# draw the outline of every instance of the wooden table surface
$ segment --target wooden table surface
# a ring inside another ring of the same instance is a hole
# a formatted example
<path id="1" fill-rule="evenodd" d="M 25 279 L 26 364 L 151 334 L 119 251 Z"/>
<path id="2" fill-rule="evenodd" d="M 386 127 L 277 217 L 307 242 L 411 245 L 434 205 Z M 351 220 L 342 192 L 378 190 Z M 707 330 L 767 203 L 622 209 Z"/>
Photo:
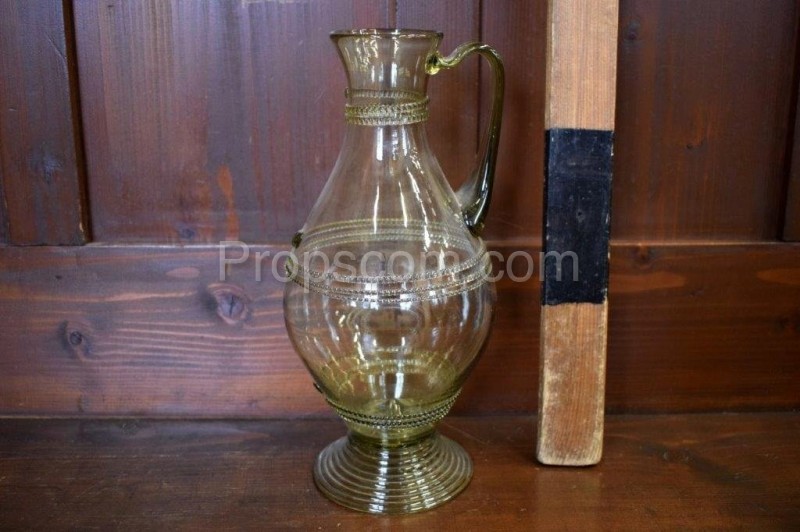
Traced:
<path id="1" fill-rule="evenodd" d="M 463 444 L 476 462 L 473 482 L 459 498 L 435 510 L 407 517 L 381 517 L 355 513 L 328 502 L 315 490 L 310 471 L 315 452 L 344 432 L 343 424 L 333 419 L 214 421 L 158 420 L 0 419 L 0 528 L 95 529 L 255 529 L 350 530 L 354 529 L 473 530 L 595 530 L 753 529 L 800 530 L 800 413 L 761 413 L 640 416 L 612 416 L 607 419 L 604 460 L 593 468 L 552 468 L 534 462 L 535 419 L 530 416 L 446 419 L 441 430 Z"/>

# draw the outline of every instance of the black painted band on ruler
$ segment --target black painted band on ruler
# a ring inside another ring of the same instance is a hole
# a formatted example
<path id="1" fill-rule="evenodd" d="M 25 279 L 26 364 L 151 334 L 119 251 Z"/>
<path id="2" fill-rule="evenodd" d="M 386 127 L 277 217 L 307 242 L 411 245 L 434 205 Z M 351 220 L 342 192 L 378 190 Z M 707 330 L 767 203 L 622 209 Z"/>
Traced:
<path id="1" fill-rule="evenodd" d="M 603 303 L 607 296 L 611 183 L 612 179 L 613 131 L 559 128 L 546 131 L 544 234 L 544 279 L 542 289 L 542 304 L 549 305 L 577 302 Z"/>

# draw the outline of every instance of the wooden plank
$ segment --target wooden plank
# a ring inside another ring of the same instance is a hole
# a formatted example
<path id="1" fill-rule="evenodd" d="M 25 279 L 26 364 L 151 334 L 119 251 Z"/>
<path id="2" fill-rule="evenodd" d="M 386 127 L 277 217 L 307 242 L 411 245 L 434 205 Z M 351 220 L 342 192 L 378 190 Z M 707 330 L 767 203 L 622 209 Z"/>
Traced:
<path id="1" fill-rule="evenodd" d="M 431 148 L 453 188 L 457 187 L 467 178 L 474 168 L 480 133 L 478 130 L 479 74 L 480 59 L 476 57 L 462 63 L 456 68 L 430 79 L 428 85 L 430 116 L 425 126 Z M 434 2 L 427 0 L 397 0 L 397 27 L 428 29 L 444 32 L 444 38 L 439 48 L 445 56 L 463 42 L 480 39 L 480 2 L 476 0 L 441 0 Z"/>
<path id="2" fill-rule="evenodd" d="M 788 179 L 787 194 L 783 229 L 782 234 L 783 240 L 792 241 L 800 241 L 800 112 L 795 112 L 795 123 L 793 133 L 793 145 Z M 800 109 L 800 96 L 798 96 L 797 104 Z"/>
<path id="3" fill-rule="evenodd" d="M 281 285 L 271 279 L 269 258 L 262 261 L 263 282 L 255 282 L 255 253 L 280 249 L 255 247 L 246 263 L 231 265 L 228 278 L 220 283 L 217 247 L 119 246 L 0 248 L 0 317 L 8 326 L 0 328 L 0 415 L 235 416 L 332 415 L 290 345 L 283 326 Z M 791 244 L 707 245 L 625 245 L 612 247 L 610 335 L 606 405 L 609 412 L 661 412 L 800 408 L 800 246 Z M 536 407 L 539 330 L 539 285 L 537 269 L 527 282 L 513 282 L 506 273 L 498 285 L 497 315 L 492 339 L 454 408 L 455 414 L 533 413 Z M 537 247 L 494 246 L 508 262 L 514 251 L 529 252 L 539 263 Z M 512 261 L 516 278 L 525 277 L 527 262 L 519 255 Z M 239 257 L 237 247 L 228 256 Z"/>
<path id="4" fill-rule="evenodd" d="M 559 257 L 544 264 L 541 324 L 538 460 L 546 464 L 578 466 L 597 464 L 602 455 L 608 304 L 608 280 L 610 205 L 615 104 L 618 1 L 552 0 L 548 3 L 548 18 L 545 126 L 547 130 L 543 235 L 545 256 L 572 254 L 568 267 L 562 272 Z"/>
<path id="5" fill-rule="evenodd" d="M 544 356 L 540 356 L 540 380 L 539 434 L 546 437 L 540 437 L 537 442 L 537 455 L 543 463 L 563 465 L 583 465 L 598 463 L 602 456 L 605 382 L 606 374 L 605 359 L 608 306 L 577 303 L 570 303 L 562 305 L 542 306 L 542 339 L 552 339 L 542 347 Z M 548 423 L 561 423 L 570 430 L 561 430 L 549 426 Z"/>
<path id="6" fill-rule="evenodd" d="M 630 0 L 622 3 L 620 26 L 618 107 L 616 136 L 613 234 L 618 238 L 637 240 L 773 240 L 780 234 L 784 191 L 786 143 L 797 62 L 795 54 L 799 8 L 794 0 L 715 2 L 692 2 L 668 0 Z"/>
<path id="7" fill-rule="evenodd" d="M 180 2 L 176 0 L 136 2 L 84 1 L 75 4 L 80 69 L 93 221 L 97 241 L 215 242 L 230 237 L 254 241 L 287 241 L 300 228 L 334 165 L 343 135 L 345 74 L 328 35 L 332 30 L 354 26 L 384 26 L 388 12 L 387 2 L 333 0 L 326 2 Z"/>
<path id="8" fill-rule="evenodd" d="M 342 423 L 332 420 L 241 421 L 174 421 L 8 420 L 0 425 L 0 521 L 15 529 L 147 529 L 168 527 L 182 529 L 264 529 L 299 529 L 540 530 L 563 529 L 669 530 L 700 529 L 796 530 L 800 525 L 800 445 L 800 414 L 790 413 L 609 417 L 605 462 L 593 469 L 551 469 L 531 462 L 529 455 L 535 432 L 535 420 L 529 417 L 448 418 L 443 424 L 444 433 L 460 442 L 474 459 L 474 476 L 468 488 L 451 502 L 435 510 L 412 516 L 379 517 L 352 512 L 327 501 L 314 487 L 309 468 L 321 447 L 344 433 Z"/>
<path id="9" fill-rule="evenodd" d="M 82 244 L 88 238 L 82 194 L 82 175 L 79 160 L 80 140 L 76 124 L 79 120 L 76 104 L 74 61 L 72 43 L 67 39 L 64 4 L 61 0 L 45 0 L 33 2 L 22 0 L 11 0 L 0 3 L 0 135 L 0 219 L 0 241 L 20 245 L 43 244 Z"/>
<path id="10" fill-rule="evenodd" d="M 587 2 L 579 0 L 551 0 L 548 5 L 548 35 L 546 57 L 547 62 L 545 128 L 573 128 L 603 130 L 614 130 L 616 87 L 616 43 L 619 2 Z"/>
<path id="11" fill-rule="evenodd" d="M 505 0 L 499 10 L 495 2 L 482 2 L 481 39 L 500 52 L 507 72 L 503 124 L 491 207 L 484 234 L 489 239 L 496 240 L 535 236 L 540 234 L 542 216 L 542 181 L 544 157 L 544 120 L 546 28 L 546 3 L 523 0 Z M 489 69 L 481 67 L 481 132 L 486 126 L 492 87 Z"/>
<path id="12" fill-rule="evenodd" d="M 224 281 L 220 281 L 219 253 L 216 248 L 194 249 L 147 247 L 89 247 L 85 248 L 31 248 L 24 251 L 13 249 L 2 250 L 2 317 L 16 324 L 5 339 L 0 367 L 3 378 L 3 413 L 75 414 L 260 415 L 270 411 L 277 415 L 300 411 L 325 412 L 323 402 L 288 343 L 282 319 L 282 285 L 271 279 L 270 261 L 263 261 L 265 283 L 257 282 L 255 253 L 269 251 L 262 248 L 253 249 L 249 267 L 233 268 Z M 227 256 L 240 257 L 239 248 L 233 247 Z"/>
<path id="13" fill-rule="evenodd" d="M 256 261 L 257 253 L 278 253 L 278 248 L 254 247 L 246 264 L 230 265 L 230 274 L 223 283 L 219 277 L 219 252 L 217 247 L 194 248 L 93 246 L 85 248 L 0 249 L 0 315 L 16 326 L 0 329 L 2 387 L 0 391 L 0 414 L 279 416 L 330 412 L 320 395 L 312 388 L 311 379 L 290 344 L 284 328 L 282 303 L 283 285 L 272 277 L 272 260 Z M 477 372 L 477 378 L 495 383 L 487 388 L 486 382 L 475 383 L 477 396 L 462 407 L 494 410 L 500 405 L 528 400 L 521 386 L 531 382 L 534 371 L 527 356 L 536 339 L 521 335 L 498 346 L 513 348 L 521 355 L 505 361 L 503 367 L 489 367 Z M 503 329 L 523 329 L 534 307 L 533 281 L 520 288 L 507 279 L 498 286 L 502 307 L 495 321 Z M 490 402 L 484 398 L 512 384 L 516 387 L 500 393 Z M 258 261 L 262 264 L 262 282 L 256 280 Z M 227 256 L 239 257 L 239 247 L 233 247 Z M 516 374 L 498 380 L 507 369 L 513 369 Z"/>
<path id="14" fill-rule="evenodd" d="M 790 381 L 800 376 L 800 288 L 800 246 L 794 245 L 707 245 L 623 246 L 612 248 L 612 269 L 610 293 L 614 303 L 610 310 L 607 403 L 611 411 L 622 412 L 698 411 L 721 410 L 725 411 L 791 408 L 800 403 L 800 387 Z"/>

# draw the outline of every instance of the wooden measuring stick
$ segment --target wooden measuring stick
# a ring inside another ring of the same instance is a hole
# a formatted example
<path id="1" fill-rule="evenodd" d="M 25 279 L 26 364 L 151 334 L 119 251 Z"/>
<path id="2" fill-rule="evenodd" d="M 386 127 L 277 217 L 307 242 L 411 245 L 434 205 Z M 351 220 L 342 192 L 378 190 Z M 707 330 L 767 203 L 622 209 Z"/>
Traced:
<path id="1" fill-rule="evenodd" d="M 607 297 L 613 133 L 614 125 L 618 15 L 618 0 L 549 0 L 547 61 L 545 199 L 544 244 L 541 327 L 540 380 L 537 457 L 544 464 L 580 466 L 599 463 L 602 453 L 608 307 Z"/>

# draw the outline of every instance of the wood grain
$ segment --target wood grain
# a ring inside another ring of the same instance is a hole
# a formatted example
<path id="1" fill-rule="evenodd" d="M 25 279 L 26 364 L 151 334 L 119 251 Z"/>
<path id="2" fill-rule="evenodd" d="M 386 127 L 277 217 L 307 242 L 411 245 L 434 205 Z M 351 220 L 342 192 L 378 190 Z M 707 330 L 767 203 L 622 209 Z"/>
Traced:
<path id="1" fill-rule="evenodd" d="M 0 242 L 22 245 L 43 244 L 82 244 L 87 238 L 78 151 L 80 147 L 79 133 L 75 131 L 77 120 L 73 51 L 66 37 L 64 3 L 60 0 L 45 0 L 34 2 L 11 0 L 0 2 L 0 139 Z"/>
<path id="2" fill-rule="evenodd" d="M 614 130 L 614 118 L 616 79 L 617 31 L 619 12 L 619 2 L 612 0 L 595 1 L 575 0 L 550 0 L 548 4 L 548 28 L 545 125 L 547 129 L 562 128 Z"/>
<path id="3" fill-rule="evenodd" d="M 800 241 L 800 112 L 795 111 L 795 123 L 793 133 L 793 143 L 788 180 L 784 224 L 782 235 L 783 239 L 789 241 Z M 800 96 L 798 96 L 797 104 L 800 108 Z"/>
<path id="4" fill-rule="evenodd" d="M 506 83 L 503 123 L 491 207 L 484 234 L 486 238 L 494 240 L 518 238 L 540 234 L 542 215 L 542 185 L 544 150 L 544 122 L 546 19 L 547 2 L 532 2 L 525 0 L 504 0 L 500 9 L 496 2 L 482 2 L 481 23 L 482 40 L 498 50 L 505 64 Z M 481 132 L 486 127 L 492 88 L 490 70 L 481 67 Z"/>
<path id="5" fill-rule="evenodd" d="M 800 364 L 800 246 L 774 244 L 642 246 L 612 247 L 609 329 L 607 403 L 612 412 L 653 412 L 669 410 L 726 411 L 784 408 L 796 408 L 800 401 L 800 388 L 796 385 Z"/>
<path id="6" fill-rule="evenodd" d="M 352 512 L 327 501 L 314 489 L 310 467 L 317 451 L 344 432 L 344 427 L 335 420 L 192 422 L 183 421 L 7 420 L 0 424 L 0 514 L 4 526 L 16 529 L 153 529 L 261 529 L 342 530 L 383 529 L 446 530 L 598 530 L 705 529 L 796 530 L 800 525 L 800 445 L 800 416 L 796 414 L 719 414 L 715 415 L 611 417 L 607 423 L 605 462 L 592 469 L 551 468 L 535 464 L 530 451 L 536 434 L 533 417 L 448 418 L 442 431 L 462 444 L 474 459 L 474 477 L 468 488 L 453 501 L 435 510 L 411 516 L 380 517 Z"/>
<path id="7" fill-rule="evenodd" d="M 219 252 L 216 248 L 197 249 L 93 246 L 85 248 L 38 248 L 23 251 L 11 248 L 2 251 L 2 317 L 16 325 L 10 334 L 3 334 L 0 372 L 3 376 L 2 409 L 5 413 L 117 414 L 216 415 L 257 415 L 324 411 L 323 402 L 288 343 L 282 317 L 282 286 L 271 278 L 271 261 L 263 260 L 263 276 L 271 282 L 257 282 L 255 254 L 268 250 L 254 247 L 248 264 L 228 267 L 230 274 L 220 281 Z M 240 257 L 239 247 L 229 249 L 228 257 Z"/>
<path id="8" fill-rule="evenodd" d="M 76 2 L 76 26 L 94 234 L 99 241 L 143 242 L 214 242 L 230 237 L 259 241 L 287 241 L 300 228 L 328 176 L 338 154 L 344 126 L 344 71 L 327 34 L 341 28 L 386 25 L 387 1 L 266 2 L 257 0 L 236 2 L 122 1 Z"/>
<path id="9" fill-rule="evenodd" d="M 638 240 L 775 240 L 780 235 L 785 181 L 786 136 L 791 127 L 790 120 L 795 78 L 798 5 L 794 0 L 713 2 L 632 0 L 621 3 L 619 69 L 612 235 L 616 238 Z"/>
<path id="10" fill-rule="evenodd" d="M 544 464 L 576 466 L 597 464 L 602 458 L 608 312 L 608 301 L 599 304 L 583 303 L 569 303 L 542 306 L 541 352 L 546 356 L 540 356 L 540 382 L 537 451 L 537 458 Z"/>
<path id="11" fill-rule="evenodd" d="M 0 317 L 7 326 L 0 328 L 0 415 L 157 416 L 286 416 L 331 414 L 290 345 L 282 322 L 282 286 L 271 279 L 269 258 L 262 261 L 263 283 L 255 282 L 255 254 L 280 248 L 254 248 L 247 263 L 231 265 L 227 280 L 220 282 L 217 247 L 115 246 L 0 248 Z M 641 245 L 612 246 L 610 298 L 607 412 L 654 412 L 785 409 L 800 407 L 800 246 L 791 244 L 731 245 Z M 455 414 L 533 413 L 536 409 L 538 384 L 539 304 L 538 271 L 525 283 L 512 282 L 506 274 L 498 285 L 497 315 L 492 339 L 454 408 Z M 494 248 L 506 258 L 519 249 L 537 257 L 538 248 L 506 245 Z M 515 275 L 524 276 L 527 266 L 520 256 L 514 260 Z"/>
<path id="12" fill-rule="evenodd" d="M 479 67 L 480 58 L 475 57 L 464 62 L 454 69 L 443 72 L 430 79 L 428 86 L 430 115 L 426 127 L 431 148 L 454 189 L 465 181 L 474 168 L 479 139 L 478 135 Z M 480 2 L 476 0 L 397 0 L 397 27 L 428 29 L 443 32 L 445 36 L 439 48 L 444 55 L 448 54 L 457 46 L 467 41 L 480 40 Z"/>

